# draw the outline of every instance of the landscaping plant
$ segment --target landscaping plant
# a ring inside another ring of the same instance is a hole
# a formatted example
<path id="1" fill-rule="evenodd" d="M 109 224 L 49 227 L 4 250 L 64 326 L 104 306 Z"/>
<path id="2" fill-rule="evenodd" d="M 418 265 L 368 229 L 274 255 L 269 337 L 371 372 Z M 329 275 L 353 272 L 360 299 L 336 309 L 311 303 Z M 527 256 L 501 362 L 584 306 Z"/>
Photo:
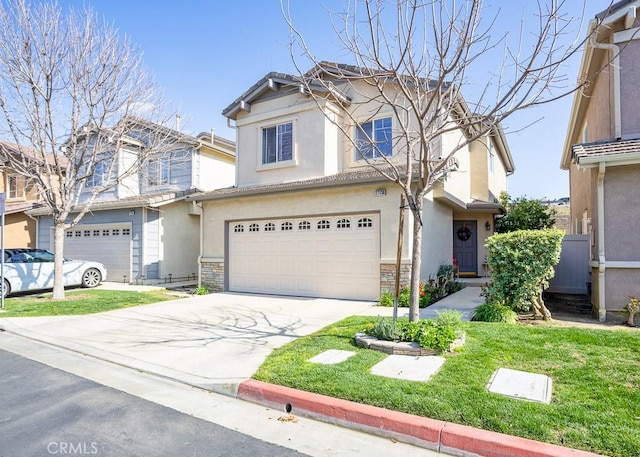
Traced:
<path id="1" fill-rule="evenodd" d="M 455 339 L 460 335 L 461 319 L 461 314 L 453 310 L 446 311 L 438 312 L 436 319 L 423 319 L 416 322 L 412 322 L 407 319 L 399 319 L 395 322 L 390 318 L 380 318 L 374 323 L 370 323 L 365 326 L 364 332 L 381 340 L 390 341 L 416 342 L 423 348 L 444 351 L 448 350 Z"/>
<path id="2" fill-rule="evenodd" d="M 634 322 L 634 318 L 636 314 L 640 311 L 640 300 L 633 296 L 629 296 L 629 301 L 622 310 L 627 314 L 628 314 L 627 325 L 631 327 L 635 326 Z"/>
<path id="3" fill-rule="evenodd" d="M 549 281 L 554 275 L 554 266 L 558 263 L 561 249 L 561 242 L 565 232 L 558 230 L 522 230 L 501 234 L 495 234 L 488 239 L 486 245 L 488 250 L 487 261 L 492 274 L 492 282 L 488 288 L 487 302 L 494 302 L 502 303 L 516 311 L 527 311 L 532 309 L 536 318 L 551 319 L 551 314 L 546 307 L 542 298 L 542 292 L 549 285 Z"/>
<path id="4" fill-rule="evenodd" d="M 503 304 L 493 301 L 488 301 L 476 308 L 471 320 L 476 321 L 509 323 L 512 324 L 517 322 L 517 313 L 507 306 Z"/>

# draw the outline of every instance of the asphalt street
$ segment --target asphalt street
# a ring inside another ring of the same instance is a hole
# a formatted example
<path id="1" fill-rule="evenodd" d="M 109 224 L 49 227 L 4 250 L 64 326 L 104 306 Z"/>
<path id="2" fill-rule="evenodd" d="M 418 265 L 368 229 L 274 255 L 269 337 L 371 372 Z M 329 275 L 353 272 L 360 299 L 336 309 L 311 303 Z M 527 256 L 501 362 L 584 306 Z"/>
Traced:
<path id="1" fill-rule="evenodd" d="M 87 455 L 100 457 L 207 456 L 294 456 L 304 455 L 293 450 L 270 443 L 137 397 L 0 349 L 0 457 L 36 457 L 56 455 Z"/>

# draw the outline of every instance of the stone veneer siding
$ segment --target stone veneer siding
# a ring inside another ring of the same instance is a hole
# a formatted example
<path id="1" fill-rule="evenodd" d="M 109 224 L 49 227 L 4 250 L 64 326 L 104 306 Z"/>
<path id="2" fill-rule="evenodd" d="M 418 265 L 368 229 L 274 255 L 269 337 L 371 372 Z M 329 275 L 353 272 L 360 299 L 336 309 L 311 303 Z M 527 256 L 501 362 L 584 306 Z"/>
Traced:
<path id="1" fill-rule="evenodd" d="M 200 280 L 202 285 L 207 286 L 211 292 L 220 292 L 224 291 L 224 262 L 201 261 L 201 276 Z"/>
<path id="2" fill-rule="evenodd" d="M 396 264 L 380 264 L 380 285 L 381 293 L 387 291 L 393 292 L 395 287 L 396 268 Z M 409 284 L 411 272 L 411 263 L 404 263 L 401 265 L 400 278 L 400 284 L 401 286 Z"/>

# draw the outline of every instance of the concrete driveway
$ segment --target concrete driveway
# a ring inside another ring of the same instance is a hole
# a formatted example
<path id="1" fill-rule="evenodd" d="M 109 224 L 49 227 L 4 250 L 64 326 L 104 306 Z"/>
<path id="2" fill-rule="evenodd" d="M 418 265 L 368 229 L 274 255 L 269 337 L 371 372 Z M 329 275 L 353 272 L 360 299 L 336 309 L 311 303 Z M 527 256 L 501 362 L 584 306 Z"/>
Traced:
<path id="1" fill-rule="evenodd" d="M 229 293 L 218 293 L 89 315 L 76 316 L 16 318 L 0 318 L 0 326 L 11 332 L 108 361 L 156 374 L 220 393 L 236 395 L 238 383 L 252 376 L 272 350 L 350 315 L 377 315 L 380 308 L 375 308 L 373 303 L 354 301 L 311 298 L 302 298 Z"/>

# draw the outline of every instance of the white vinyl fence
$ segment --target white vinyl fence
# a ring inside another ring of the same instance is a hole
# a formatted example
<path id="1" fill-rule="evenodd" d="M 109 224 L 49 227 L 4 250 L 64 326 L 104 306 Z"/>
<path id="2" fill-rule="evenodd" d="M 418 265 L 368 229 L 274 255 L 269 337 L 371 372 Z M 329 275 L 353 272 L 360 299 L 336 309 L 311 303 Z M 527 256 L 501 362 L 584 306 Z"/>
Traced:
<path id="1" fill-rule="evenodd" d="M 589 262 L 590 264 L 589 234 L 584 235 L 565 235 L 562 242 L 562 249 L 559 262 L 555 269 L 555 277 L 550 280 L 550 285 L 547 291 L 555 293 L 580 294 L 587 294 L 587 282 L 591 280 L 589 275 L 590 269 Z"/>

